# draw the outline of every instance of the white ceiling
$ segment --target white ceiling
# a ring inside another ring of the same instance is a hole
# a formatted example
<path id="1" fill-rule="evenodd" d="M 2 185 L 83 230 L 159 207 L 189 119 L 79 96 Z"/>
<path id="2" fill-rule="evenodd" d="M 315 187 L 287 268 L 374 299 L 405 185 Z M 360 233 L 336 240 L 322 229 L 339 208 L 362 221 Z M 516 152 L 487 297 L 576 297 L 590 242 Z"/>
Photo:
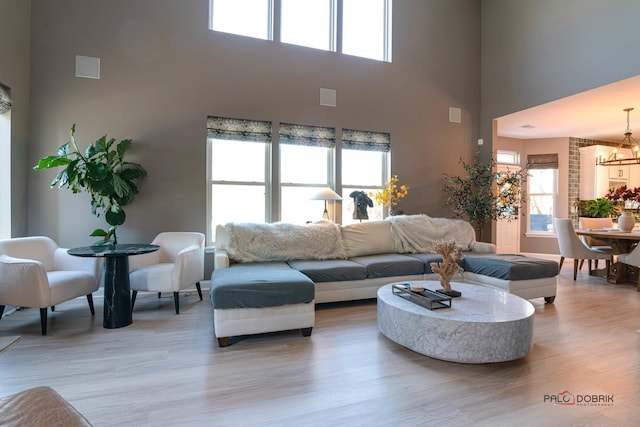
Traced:
<path id="1" fill-rule="evenodd" d="M 630 127 L 632 132 L 636 129 L 635 136 L 640 135 L 640 75 L 565 98 L 527 109 L 498 118 L 497 131 L 499 136 L 523 139 L 563 137 L 572 137 L 617 142 L 622 141 L 627 124 L 624 109 L 630 107 L 635 108 L 630 113 Z"/>

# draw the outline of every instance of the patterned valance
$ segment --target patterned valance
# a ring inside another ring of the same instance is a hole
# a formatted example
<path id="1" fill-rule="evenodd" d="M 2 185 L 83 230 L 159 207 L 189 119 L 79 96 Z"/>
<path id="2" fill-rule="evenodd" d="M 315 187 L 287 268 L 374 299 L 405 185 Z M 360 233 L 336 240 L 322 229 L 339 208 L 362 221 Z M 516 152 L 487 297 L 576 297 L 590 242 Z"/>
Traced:
<path id="1" fill-rule="evenodd" d="M 348 149 L 389 152 L 391 149 L 390 133 L 386 133 L 363 131 L 348 129 L 343 129 L 343 134 L 342 138 L 343 148 Z"/>
<path id="2" fill-rule="evenodd" d="M 335 129 L 323 127 L 299 125 L 286 123 L 281 123 L 279 137 L 281 143 L 288 144 L 295 144 L 309 146 L 315 146 L 333 148 L 335 144 Z"/>
<path id="3" fill-rule="evenodd" d="M 12 105 L 11 100 L 9 89 L 2 85 L 0 85 L 0 114 L 6 113 L 10 110 Z"/>
<path id="4" fill-rule="evenodd" d="M 228 140 L 235 140 L 259 142 L 271 142 L 271 122 L 261 121 L 215 117 L 210 116 L 207 120 L 207 132 L 209 138 Z"/>
<path id="5" fill-rule="evenodd" d="M 549 154 L 531 154 L 527 156 L 527 165 L 528 169 L 558 169 L 559 162 L 557 153 L 553 153 Z"/>

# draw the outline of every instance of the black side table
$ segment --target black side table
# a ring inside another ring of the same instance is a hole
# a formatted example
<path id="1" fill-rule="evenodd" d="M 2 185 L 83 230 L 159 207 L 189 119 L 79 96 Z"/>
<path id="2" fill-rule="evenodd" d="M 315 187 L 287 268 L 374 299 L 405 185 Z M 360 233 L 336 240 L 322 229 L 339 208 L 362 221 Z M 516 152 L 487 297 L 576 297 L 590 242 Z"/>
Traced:
<path id="1" fill-rule="evenodd" d="M 127 326 L 132 323 L 132 312 L 130 290 L 128 256 L 153 252 L 159 249 L 159 245 L 141 244 L 115 244 L 117 245 L 92 246 L 73 248 L 66 251 L 71 255 L 83 257 L 105 257 L 104 274 L 104 313 L 103 328 L 113 329 Z"/>

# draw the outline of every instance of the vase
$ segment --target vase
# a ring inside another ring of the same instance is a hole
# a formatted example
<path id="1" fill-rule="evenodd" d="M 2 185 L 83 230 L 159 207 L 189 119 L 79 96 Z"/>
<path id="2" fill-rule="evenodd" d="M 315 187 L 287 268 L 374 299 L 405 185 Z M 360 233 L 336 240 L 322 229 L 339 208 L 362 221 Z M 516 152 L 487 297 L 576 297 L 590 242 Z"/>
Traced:
<path id="1" fill-rule="evenodd" d="M 619 216 L 618 221 L 618 225 L 619 229 L 623 232 L 631 232 L 635 225 L 635 219 L 631 212 L 627 211 L 623 211 L 621 215 Z"/>

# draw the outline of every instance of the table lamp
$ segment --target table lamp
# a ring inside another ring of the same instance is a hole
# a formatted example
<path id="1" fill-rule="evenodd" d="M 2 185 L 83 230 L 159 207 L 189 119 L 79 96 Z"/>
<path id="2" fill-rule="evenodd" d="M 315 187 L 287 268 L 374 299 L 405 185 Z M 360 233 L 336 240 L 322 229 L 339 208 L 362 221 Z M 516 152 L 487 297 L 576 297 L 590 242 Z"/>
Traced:
<path id="1" fill-rule="evenodd" d="M 327 208 L 327 200 L 342 200 L 341 196 L 331 189 L 332 188 L 327 187 L 314 195 L 309 200 L 324 200 L 324 206 L 323 219 L 329 219 L 329 216 Z"/>

